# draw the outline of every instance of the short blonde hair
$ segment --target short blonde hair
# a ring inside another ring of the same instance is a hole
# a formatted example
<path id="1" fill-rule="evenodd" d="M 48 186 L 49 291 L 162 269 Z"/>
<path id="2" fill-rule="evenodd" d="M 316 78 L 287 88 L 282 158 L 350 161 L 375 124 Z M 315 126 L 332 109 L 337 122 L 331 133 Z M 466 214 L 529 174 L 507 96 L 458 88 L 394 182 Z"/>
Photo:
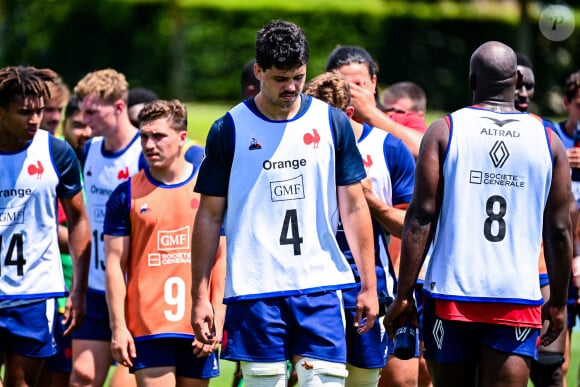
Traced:
<path id="1" fill-rule="evenodd" d="M 105 102 L 112 103 L 118 100 L 123 100 L 127 104 L 129 86 L 124 74 L 120 73 L 113 69 L 107 68 L 109 69 L 98 70 L 87 74 L 78 82 L 74 89 L 74 92 L 80 100 L 84 99 L 87 95 L 93 94 L 96 95 Z"/>
<path id="2" fill-rule="evenodd" d="M 185 105 L 178 100 L 173 100 L 169 101 L 165 100 L 157 100 L 145 104 L 143 108 L 138 115 L 138 120 L 140 125 L 145 122 L 150 122 L 159 119 L 166 119 L 172 128 L 177 131 L 187 131 L 187 110 Z"/>
<path id="3" fill-rule="evenodd" d="M 344 111 L 351 105 L 351 96 L 349 83 L 341 73 L 337 71 L 330 71 L 321 74 L 313 78 L 305 87 L 303 92 L 316 98 L 320 99 L 329 104 Z"/>

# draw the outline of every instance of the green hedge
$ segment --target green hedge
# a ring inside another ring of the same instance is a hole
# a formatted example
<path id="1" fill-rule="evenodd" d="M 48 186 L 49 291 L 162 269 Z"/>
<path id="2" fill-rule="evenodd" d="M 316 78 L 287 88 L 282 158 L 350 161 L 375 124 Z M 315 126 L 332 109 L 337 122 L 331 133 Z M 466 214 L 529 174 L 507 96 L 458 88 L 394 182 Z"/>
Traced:
<path id="1" fill-rule="evenodd" d="M 239 73 L 245 62 L 253 57 L 255 32 L 271 19 L 287 19 L 303 26 L 312 48 L 309 78 L 323 71 L 327 56 L 338 45 L 362 45 L 375 57 L 380 66 L 379 83 L 383 85 L 402 80 L 413 80 L 427 91 L 429 108 L 447 110 L 471 102 L 467 87 L 468 63 L 471 52 L 485 40 L 500 40 L 517 49 L 519 23 L 512 17 L 478 17 L 477 9 L 450 17 L 443 13 L 443 5 L 419 3 L 413 13 L 400 11 L 401 4 L 393 5 L 393 13 L 363 9 L 357 13 L 323 7 L 298 10 L 239 8 L 194 5 L 178 6 L 178 0 L 166 2 L 132 2 L 77 0 L 73 2 L 5 0 L 5 17 L 1 31 L 3 43 L 0 53 L 0 64 L 28 64 L 56 69 L 72 87 L 86 72 L 100 68 L 113 67 L 126 74 L 132 86 L 144 86 L 152 88 L 165 98 L 179 98 L 190 101 L 237 100 L 240 94 Z M 541 36 L 533 21 L 529 45 L 538 83 L 536 99 L 542 112 L 550 115 L 549 92 L 560 89 L 566 75 L 578 66 L 573 60 L 579 56 L 578 32 L 562 43 L 548 41 Z"/>

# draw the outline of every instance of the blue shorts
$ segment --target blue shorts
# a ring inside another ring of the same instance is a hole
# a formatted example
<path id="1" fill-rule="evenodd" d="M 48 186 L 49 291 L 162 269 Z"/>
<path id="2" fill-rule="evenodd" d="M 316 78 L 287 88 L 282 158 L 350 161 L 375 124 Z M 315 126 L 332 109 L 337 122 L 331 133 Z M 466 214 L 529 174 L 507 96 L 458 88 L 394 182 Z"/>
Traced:
<path id="1" fill-rule="evenodd" d="M 423 282 L 416 282 L 415 287 L 414 294 L 417 311 L 418 325 L 418 333 L 419 341 L 423 341 L 423 304 L 424 300 L 423 289 Z M 390 355 L 393 352 L 389 352 Z"/>
<path id="2" fill-rule="evenodd" d="M 55 316 L 54 331 L 54 338 L 56 345 L 57 353 L 46 360 L 48 369 L 52 372 L 63 372 L 70 373 L 72 370 L 72 340 L 70 335 L 66 336 L 63 335 L 66 326 L 62 324 L 63 314 L 57 312 Z"/>
<path id="3" fill-rule="evenodd" d="M 374 368 L 382 368 L 386 364 L 388 335 L 387 337 L 383 322 L 384 317 L 377 319 L 372 329 L 368 332 L 364 334 L 359 334 L 353 324 L 356 310 L 351 308 L 345 309 L 346 329 L 347 357 L 347 363 L 357 367 L 369 369 Z"/>
<path id="4" fill-rule="evenodd" d="M 110 328 L 109 317 L 105 294 L 102 294 L 89 290 L 87 294 L 86 305 L 86 315 L 80 327 L 72 333 L 72 340 L 85 340 L 110 341 L 112 337 L 112 333 Z"/>
<path id="5" fill-rule="evenodd" d="M 198 358 L 193 354 L 192 339 L 176 338 L 157 338 L 159 339 L 137 340 L 135 341 L 137 356 L 133 361 L 133 367 L 129 368 L 131 373 L 147 368 L 162 367 L 175 367 L 176 376 L 187 378 L 206 379 L 219 376 L 219 365 L 217 353 L 213 353 L 206 357 Z"/>
<path id="6" fill-rule="evenodd" d="M 44 358 L 52 356 L 56 353 L 56 348 L 53 337 L 54 320 L 56 303 L 53 298 L 29 304 L 5 308 L 0 308 L 0 353 L 12 353 L 31 358 Z"/>
<path id="7" fill-rule="evenodd" d="M 231 303 L 227 305 L 221 358 L 230 360 L 261 362 L 276 362 L 285 361 L 295 355 L 311 357 L 317 359 L 340 363 L 346 363 L 346 346 L 344 321 L 341 297 L 335 290 L 302 295 L 266 298 L 262 300 L 248 300 Z"/>
<path id="8" fill-rule="evenodd" d="M 432 299 L 425 297 L 424 310 L 424 357 L 442 364 L 449 363 L 477 361 L 482 345 L 501 352 L 515 354 L 532 358 L 536 358 L 540 329 L 516 327 L 504 325 L 481 323 L 475 323 L 445 320 L 436 317 L 434 311 L 434 303 Z"/>

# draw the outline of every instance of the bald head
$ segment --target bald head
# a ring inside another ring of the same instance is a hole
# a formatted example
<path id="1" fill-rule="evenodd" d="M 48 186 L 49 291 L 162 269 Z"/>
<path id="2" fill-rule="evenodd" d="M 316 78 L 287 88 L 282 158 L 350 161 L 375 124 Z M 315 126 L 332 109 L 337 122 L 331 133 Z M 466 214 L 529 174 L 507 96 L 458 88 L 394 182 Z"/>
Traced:
<path id="1" fill-rule="evenodd" d="M 472 89 L 479 97 L 485 99 L 490 98 L 496 100 L 506 91 L 511 90 L 512 95 L 518 78 L 516 53 L 509 46 L 497 41 L 490 41 L 483 44 L 475 50 L 471 57 L 470 64 L 470 85 Z"/>

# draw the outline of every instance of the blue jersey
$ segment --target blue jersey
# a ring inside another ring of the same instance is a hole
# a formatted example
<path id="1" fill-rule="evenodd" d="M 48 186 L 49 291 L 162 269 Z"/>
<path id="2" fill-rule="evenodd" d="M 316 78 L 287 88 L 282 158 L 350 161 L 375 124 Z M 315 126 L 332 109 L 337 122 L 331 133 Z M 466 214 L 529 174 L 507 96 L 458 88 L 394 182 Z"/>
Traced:
<path id="1" fill-rule="evenodd" d="M 372 180 L 374 194 L 386 204 L 392 206 L 409 203 L 413 194 L 415 162 L 411 153 L 401 140 L 382 130 L 363 124 L 363 131 L 358 143 L 368 177 Z M 377 289 L 380 303 L 384 303 L 394 296 L 396 281 L 394 269 L 388 250 L 388 241 L 389 235 L 377 221 L 373 219 L 373 230 L 376 274 L 377 278 Z M 342 250 L 351 265 L 356 281 L 360 285 L 360 279 L 356 265 L 341 225 L 340 225 L 337 234 L 337 239 Z M 361 286 L 343 292 L 344 306 L 353 309 Z"/>

